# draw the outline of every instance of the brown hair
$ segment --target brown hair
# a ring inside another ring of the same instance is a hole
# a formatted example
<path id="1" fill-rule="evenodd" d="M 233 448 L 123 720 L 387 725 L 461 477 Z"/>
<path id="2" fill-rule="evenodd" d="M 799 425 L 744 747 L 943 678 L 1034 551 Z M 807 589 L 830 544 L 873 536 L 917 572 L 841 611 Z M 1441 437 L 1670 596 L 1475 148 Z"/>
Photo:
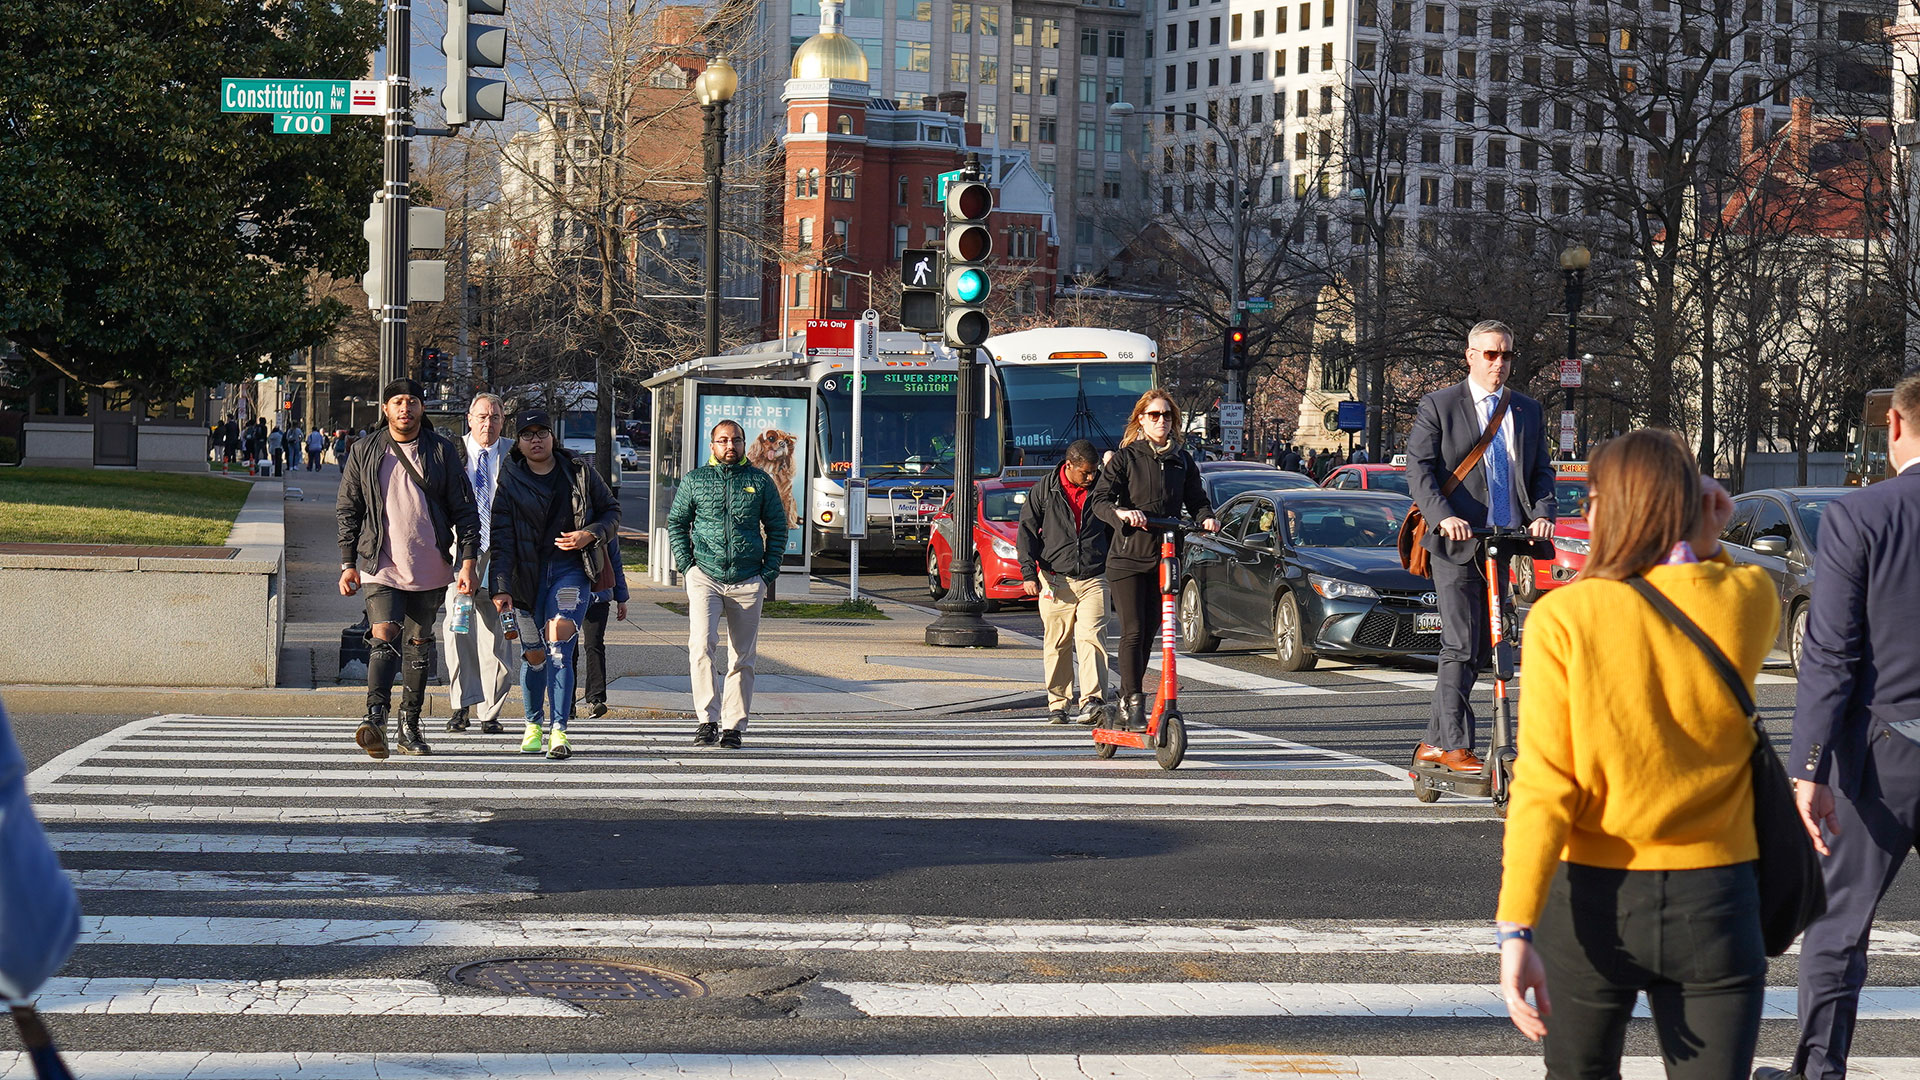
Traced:
<path id="1" fill-rule="evenodd" d="M 1182 426 L 1182 415 L 1180 409 L 1167 392 L 1159 388 L 1152 388 L 1143 393 L 1131 411 L 1125 427 L 1120 445 L 1124 447 L 1145 437 L 1141 427 L 1141 417 L 1153 401 L 1164 401 L 1168 410 L 1172 413 L 1169 432 L 1170 441 L 1178 439 Z"/>
<path id="2" fill-rule="evenodd" d="M 1906 376 L 1895 384 L 1891 398 L 1891 408 L 1901 414 L 1904 423 L 1908 425 L 1920 424 L 1920 374 Z"/>
<path id="3" fill-rule="evenodd" d="M 1676 543 L 1692 535 L 1700 519 L 1703 488 L 1698 464 L 1690 448 L 1678 434 L 1664 429 L 1638 429 L 1607 442 L 1592 455 L 1589 500 L 1598 506 L 1588 512 L 1592 527 L 1590 554 L 1580 576 L 1624 580 L 1663 562 Z"/>

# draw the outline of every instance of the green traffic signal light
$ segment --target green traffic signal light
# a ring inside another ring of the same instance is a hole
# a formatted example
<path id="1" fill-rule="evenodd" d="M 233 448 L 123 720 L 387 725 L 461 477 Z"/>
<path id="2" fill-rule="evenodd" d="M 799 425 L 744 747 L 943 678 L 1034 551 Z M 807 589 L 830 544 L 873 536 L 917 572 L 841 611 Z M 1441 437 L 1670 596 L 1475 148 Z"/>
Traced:
<path id="1" fill-rule="evenodd" d="M 976 303 L 985 298 L 989 290 L 989 282 L 986 274 L 982 269 L 968 268 L 956 275 L 953 285 L 954 298 L 963 303 Z"/>

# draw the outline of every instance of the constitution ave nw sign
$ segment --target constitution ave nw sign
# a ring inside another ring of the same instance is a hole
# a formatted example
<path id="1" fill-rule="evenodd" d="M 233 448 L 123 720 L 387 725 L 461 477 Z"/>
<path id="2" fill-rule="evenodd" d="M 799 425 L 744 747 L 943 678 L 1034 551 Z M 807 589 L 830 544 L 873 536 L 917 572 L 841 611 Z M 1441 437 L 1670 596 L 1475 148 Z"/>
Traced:
<path id="1" fill-rule="evenodd" d="M 330 115 L 384 115 L 387 101 L 386 82 L 379 80 L 327 80 L 223 78 L 221 82 L 221 111 L 231 113 L 275 113 L 274 131 L 278 133 L 321 134 L 330 131 Z"/>

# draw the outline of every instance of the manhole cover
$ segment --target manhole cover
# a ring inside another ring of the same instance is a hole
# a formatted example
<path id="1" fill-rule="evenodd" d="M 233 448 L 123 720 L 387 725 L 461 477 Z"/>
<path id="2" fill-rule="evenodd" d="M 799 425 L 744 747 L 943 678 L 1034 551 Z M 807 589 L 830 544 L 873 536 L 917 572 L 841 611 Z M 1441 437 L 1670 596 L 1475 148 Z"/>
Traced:
<path id="1" fill-rule="evenodd" d="M 474 988 L 576 1001 L 685 999 L 705 996 L 708 988 L 694 978 L 667 971 L 629 964 L 578 959 L 511 959 L 470 963 L 452 970 L 450 977 L 456 984 Z"/>

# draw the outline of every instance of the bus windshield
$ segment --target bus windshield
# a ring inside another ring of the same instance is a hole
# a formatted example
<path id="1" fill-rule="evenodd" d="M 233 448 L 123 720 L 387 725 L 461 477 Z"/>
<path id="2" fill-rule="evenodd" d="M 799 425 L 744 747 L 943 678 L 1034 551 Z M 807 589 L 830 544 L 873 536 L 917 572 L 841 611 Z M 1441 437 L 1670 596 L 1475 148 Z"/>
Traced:
<path id="1" fill-rule="evenodd" d="M 1100 451 L 1117 448 L 1130 411 L 1141 394 L 1154 386 L 1154 368 L 1152 362 L 1064 362 L 1001 364 L 997 369 L 1008 399 L 1011 443 L 1022 456 L 1021 465 L 1053 465 L 1063 460 L 1067 445 L 1080 438 L 1090 439 Z"/>
<path id="2" fill-rule="evenodd" d="M 948 371 L 868 371 L 863 392 L 862 473 L 871 478 L 926 476 L 952 478 L 956 374 Z M 851 386 L 849 373 L 836 372 L 820 378 L 817 434 L 829 478 L 841 479 L 849 475 L 851 458 Z M 1002 469 L 999 428 L 1005 409 L 995 407 L 992 418 L 975 420 L 974 475 L 981 477 L 997 475 Z"/>

